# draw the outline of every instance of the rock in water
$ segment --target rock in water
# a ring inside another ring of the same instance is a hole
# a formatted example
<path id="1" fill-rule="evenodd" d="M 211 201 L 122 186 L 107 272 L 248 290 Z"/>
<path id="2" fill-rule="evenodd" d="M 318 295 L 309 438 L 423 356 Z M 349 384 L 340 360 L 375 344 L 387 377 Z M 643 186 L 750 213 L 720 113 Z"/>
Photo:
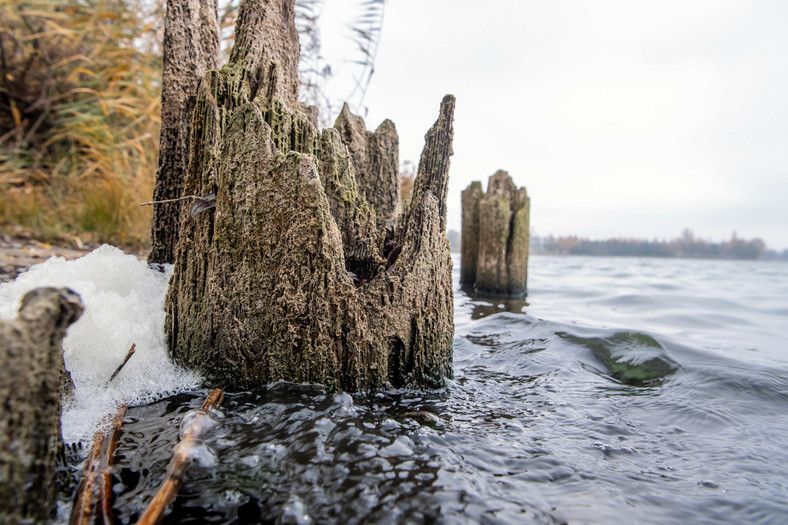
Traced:
<path id="1" fill-rule="evenodd" d="M 63 362 L 62 342 L 68 327 L 79 318 L 84 309 L 80 297 L 69 288 L 38 288 L 23 296 L 18 319 L 0 322 L 0 397 L 4 403 L 0 418 L 0 523 L 43 522 L 49 520 L 55 497 L 55 460 L 62 443 L 60 420 L 62 399 L 66 385 L 71 382 Z"/>
<path id="2" fill-rule="evenodd" d="M 580 337 L 558 331 L 558 336 L 591 349 L 594 355 L 608 370 L 612 377 L 626 384 L 637 386 L 645 386 L 657 384 L 668 376 L 679 370 L 680 365 L 660 342 L 647 334 L 635 332 L 618 332 L 606 337 Z"/>
<path id="3" fill-rule="evenodd" d="M 461 284 L 475 287 L 479 294 L 509 297 L 523 296 L 527 290 L 527 272 L 529 249 L 529 220 L 530 200 L 524 187 L 517 189 L 506 171 L 499 171 L 490 177 L 486 194 L 482 191 L 481 183 L 474 181 L 462 194 L 462 231 Z"/>

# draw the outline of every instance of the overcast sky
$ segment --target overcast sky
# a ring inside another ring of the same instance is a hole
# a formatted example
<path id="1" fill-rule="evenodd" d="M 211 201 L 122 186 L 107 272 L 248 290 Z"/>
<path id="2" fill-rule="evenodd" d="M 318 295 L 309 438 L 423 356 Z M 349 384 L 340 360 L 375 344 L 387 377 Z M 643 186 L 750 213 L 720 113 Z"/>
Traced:
<path id="1" fill-rule="evenodd" d="M 531 198 L 531 227 L 538 235 L 577 235 L 590 238 L 626 237 L 670 239 L 689 227 L 698 237 L 719 241 L 729 239 L 734 231 L 743 238 L 761 237 L 771 249 L 788 249 L 788 1 L 768 0 L 599 1 L 388 0 L 375 71 L 366 99 L 368 129 L 375 129 L 385 117 L 394 120 L 400 136 L 400 160 L 418 161 L 426 132 L 437 117 L 440 100 L 446 92 L 456 95 L 454 154 L 451 165 L 449 195 L 449 228 L 460 230 L 460 192 L 474 180 L 486 181 L 497 169 L 508 170 L 517 185 L 526 187 Z M 323 52 L 336 72 L 331 89 L 342 89 L 343 57 L 353 54 L 336 21 L 350 18 L 352 0 L 327 0 L 322 33 Z"/>

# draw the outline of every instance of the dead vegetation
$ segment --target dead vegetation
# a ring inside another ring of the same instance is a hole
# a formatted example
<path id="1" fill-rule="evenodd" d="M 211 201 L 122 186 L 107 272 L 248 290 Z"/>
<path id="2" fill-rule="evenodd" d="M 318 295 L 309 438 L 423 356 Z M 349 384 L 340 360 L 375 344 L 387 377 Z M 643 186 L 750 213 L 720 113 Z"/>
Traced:
<path id="1" fill-rule="evenodd" d="M 35 232 L 41 240 L 52 241 L 79 234 L 83 240 L 136 245 L 146 244 L 151 210 L 136 205 L 150 196 L 156 167 L 160 113 L 160 90 L 161 68 L 159 44 L 160 3 L 140 0 L 28 1 L 0 0 L 0 187 L 0 226 L 18 225 Z"/>

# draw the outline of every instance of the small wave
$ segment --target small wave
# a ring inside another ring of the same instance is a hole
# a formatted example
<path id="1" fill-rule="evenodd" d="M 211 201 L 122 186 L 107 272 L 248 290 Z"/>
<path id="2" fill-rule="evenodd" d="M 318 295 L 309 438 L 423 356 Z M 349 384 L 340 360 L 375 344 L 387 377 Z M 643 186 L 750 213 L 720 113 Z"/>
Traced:
<path id="1" fill-rule="evenodd" d="M 648 334 L 636 332 L 617 332 L 607 337 L 582 337 L 573 335 L 566 332 L 557 332 L 558 336 L 573 343 L 590 349 L 601 364 L 605 366 L 611 376 L 627 384 L 637 386 L 649 385 L 661 380 L 677 371 L 680 367 L 678 362 L 670 356 L 668 350 L 660 343 Z"/>

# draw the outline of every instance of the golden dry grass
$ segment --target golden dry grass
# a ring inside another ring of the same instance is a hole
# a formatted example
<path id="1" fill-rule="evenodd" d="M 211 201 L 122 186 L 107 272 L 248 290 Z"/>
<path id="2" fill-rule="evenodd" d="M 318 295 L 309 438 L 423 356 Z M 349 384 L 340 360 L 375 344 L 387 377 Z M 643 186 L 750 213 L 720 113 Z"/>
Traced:
<path id="1" fill-rule="evenodd" d="M 140 246 L 149 243 L 150 209 L 137 206 L 151 196 L 158 153 L 161 67 L 160 48 L 161 3 L 142 0 L 44 0 L 34 1 L 0 0 L 0 190 L 0 227 L 17 225 L 49 240 L 73 236 L 88 240 Z"/>
<path id="2" fill-rule="evenodd" d="M 409 161 L 404 162 L 399 174 L 399 181 L 401 192 L 400 197 L 401 207 L 404 211 L 410 203 L 412 195 L 416 174 L 415 166 Z"/>

